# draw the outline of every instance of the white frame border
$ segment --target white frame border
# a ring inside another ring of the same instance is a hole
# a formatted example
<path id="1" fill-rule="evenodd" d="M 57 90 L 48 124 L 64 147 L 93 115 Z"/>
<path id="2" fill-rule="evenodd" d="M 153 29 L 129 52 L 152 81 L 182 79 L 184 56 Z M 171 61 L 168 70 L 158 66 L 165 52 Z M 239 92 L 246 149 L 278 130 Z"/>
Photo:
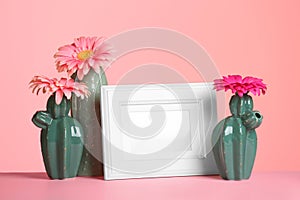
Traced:
<path id="1" fill-rule="evenodd" d="M 211 152 L 204 158 L 198 158 L 202 161 L 199 162 L 201 166 L 199 166 L 198 170 L 190 170 L 180 169 L 173 171 L 166 168 L 158 171 L 154 173 L 140 174 L 133 174 L 117 171 L 111 167 L 111 160 L 112 156 L 110 150 L 109 151 L 110 144 L 106 144 L 106 140 L 102 139 L 103 156 L 104 172 L 104 180 L 124 179 L 133 178 L 157 177 L 180 176 L 219 174 L 214 160 L 212 152 Z M 130 89 L 138 87 L 136 85 L 107 85 L 101 87 L 101 104 L 102 136 L 106 135 L 110 136 L 110 129 L 111 121 L 107 115 L 112 112 L 109 105 L 111 103 L 108 98 L 108 93 L 112 91 L 117 88 L 124 90 L 133 91 Z M 214 107 L 212 108 L 213 112 L 214 123 L 217 123 L 217 111 L 216 94 L 213 88 L 213 83 L 189 83 L 187 84 L 163 84 L 168 87 L 177 88 L 189 86 L 194 90 L 201 89 L 209 87 L 211 91 L 210 93 Z M 193 99 L 196 101 L 202 101 L 201 97 L 200 99 Z M 155 83 L 151 85 L 156 85 Z"/>

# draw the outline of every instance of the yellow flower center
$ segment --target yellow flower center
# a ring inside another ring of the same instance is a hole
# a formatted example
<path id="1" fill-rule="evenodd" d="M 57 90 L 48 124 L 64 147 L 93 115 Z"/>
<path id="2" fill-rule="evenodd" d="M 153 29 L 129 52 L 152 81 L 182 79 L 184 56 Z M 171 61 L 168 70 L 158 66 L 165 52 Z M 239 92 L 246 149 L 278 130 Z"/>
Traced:
<path id="1" fill-rule="evenodd" d="M 86 50 L 82 51 L 77 54 L 77 58 L 82 61 L 83 61 L 89 58 L 93 55 L 93 51 L 91 50 Z"/>

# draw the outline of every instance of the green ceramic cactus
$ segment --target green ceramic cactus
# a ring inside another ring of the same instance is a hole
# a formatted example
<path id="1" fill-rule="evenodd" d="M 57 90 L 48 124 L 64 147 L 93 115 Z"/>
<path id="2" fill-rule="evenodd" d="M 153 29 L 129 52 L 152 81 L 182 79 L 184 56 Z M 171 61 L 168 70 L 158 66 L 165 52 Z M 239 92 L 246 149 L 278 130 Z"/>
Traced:
<path id="1" fill-rule="evenodd" d="M 100 66 L 100 75 L 92 70 L 84 77 L 82 81 L 87 85 L 89 90 L 92 94 L 87 98 L 83 99 L 72 96 L 72 116 L 80 122 L 83 128 L 84 134 L 84 146 L 82 158 L 79 169 L 78 176 L 103 176 L 102 151 L 102 143 L 101 139 L 102 133 L 101 123 L 100 104 L 100 87 L 103 85 L 107 85 L 107 81 L 105 73 Z M 77 82 L 79 80 L 76 78 Z"/>
<path id="2" fill-rule="evenodd" d="M 215 144 L 213 149 L 214 155 L 220 174 L 223 179 L 234 180 L 248 179 L 251 174 L 256 154 L 257 144 L 257 138 L 255 129 L 261 125 L 263 117 L 258 111 L 253 111 L 253 101 L 251 96 L 245 94 L 241 97 L 236 94 L 230 99 L 230 110 L 232 115 L 218 123 L 213 132 L 212 142 Z"/>
<path id="3" fill-rule="evenodd" d="M 41 148 L 44 162 L 45 166 L 48 176 L 52 179 L 61 179 L 75 177 L 77 174 L 82 155 L 83 149 L 83 132 L 80 123 L 76 120 L 68 116 L 70 109 L 70 101 L 64 96 L 60 104 L 58 106 L 55 102 L 55 94 L 49 97 L 47 104 L 47 111 L 39 111 L 33 116 L 32 120 L 35 125 L 42 128 L 41 135 Z"/>

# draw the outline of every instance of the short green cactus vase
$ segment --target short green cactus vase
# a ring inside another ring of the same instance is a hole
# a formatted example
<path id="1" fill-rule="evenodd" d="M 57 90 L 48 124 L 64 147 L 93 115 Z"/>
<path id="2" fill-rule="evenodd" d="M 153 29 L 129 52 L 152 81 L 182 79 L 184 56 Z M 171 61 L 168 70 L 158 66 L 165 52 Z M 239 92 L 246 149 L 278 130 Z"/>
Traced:
<path id="1" fill-rule="evenodd" d="M 51 96 L 50 96 L 47 102 L 47 111 L 40 111 L 36 112 L 31 121 L 38 127 L 42 129 L 41 134 L 41 147 L 45 168 L 50 179 L 62 179 L 74 177 L 77 175 L 79 166 L 81 160 L 83 149 L 83 132 L 80 123 L 76 120 L 68 116 L 70 110 L 71 104 L 69 100 L 64 96 L 60 104 L 58 106 L 55 102 L 55 93 Z"/>
<path id="2" fill-rule="evenodd" d="M 232 115 L 224 119 L 218 123 L 213 132 L 212 141 L 215 144 L 213 150 L 215 160 L 222 178 L 228 180 L 237 180 L 248 179 L 250 178 L 255 159 L 257 146 L 257 138 L 255 129 L 261 125 L 263 117 L 258 111 L 253 111 L 253 102 L 252 97 L 245 93 L 241 98 L 238 94 L 232 96 L 229 104 L 231 113 Z"/>

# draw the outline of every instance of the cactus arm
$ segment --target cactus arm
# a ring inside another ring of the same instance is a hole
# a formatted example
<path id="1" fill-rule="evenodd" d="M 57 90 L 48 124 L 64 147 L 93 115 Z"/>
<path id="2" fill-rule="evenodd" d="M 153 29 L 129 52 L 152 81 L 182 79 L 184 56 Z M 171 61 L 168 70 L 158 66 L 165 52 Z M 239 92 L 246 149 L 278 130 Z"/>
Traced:
<path id="1" fill-rule="evenodd" d="M 257 128 L 261 125 L 263 118 L 263 117 L 260 113 L 259 111 L 250 111 L 252 112 L 247 112 L 245 115 L 241 116 L 241 117 L 243 121 L 243 123 L 248 130 L 253 130 Z"/>
<path id="2" fill-rule="evenodd" d="M 47 129 L 48 126 L 52 123 L 53 119 L 50 113 L 49 113 L 45 111 L 39 111 L 35 113 L 32 119 L 32 122 L 38 127 L 43 129 Z"/>

